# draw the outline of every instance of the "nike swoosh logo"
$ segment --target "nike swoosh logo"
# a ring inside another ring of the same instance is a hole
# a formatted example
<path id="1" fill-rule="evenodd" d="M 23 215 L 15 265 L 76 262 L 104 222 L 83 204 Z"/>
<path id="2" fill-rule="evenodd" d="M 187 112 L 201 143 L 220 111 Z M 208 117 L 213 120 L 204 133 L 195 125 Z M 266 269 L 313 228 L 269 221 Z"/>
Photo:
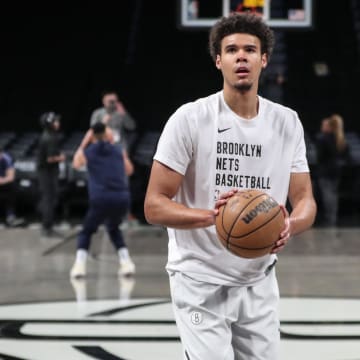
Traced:
<path id="1" fill-rule="evenodd" d="M 219 129 L 218 127 L 218 133 L 221 133 L 226 131 L 232 128 L 230 126 L 229 128 Z"/>

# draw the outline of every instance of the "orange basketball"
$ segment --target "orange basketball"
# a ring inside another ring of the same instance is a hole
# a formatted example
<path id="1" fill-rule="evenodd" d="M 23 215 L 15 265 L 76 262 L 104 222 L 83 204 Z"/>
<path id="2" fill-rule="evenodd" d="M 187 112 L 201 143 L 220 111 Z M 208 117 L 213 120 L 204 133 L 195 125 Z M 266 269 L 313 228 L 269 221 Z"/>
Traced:
<path id="1" fill-rule="evenodd" d="M 269 253 L 279 238 L 281 231 L 285 228 L 284 215 L 279 205 L 274 199 L 264 192 L 257 190 L 244 190 L 237 193 L 228 199 L 227 203 L 220 207 L 218 216 L 216 218 L 216 229 L 218 237 L 221 242 L 229 251 L 238 256 L 248 258 L 254 258 L 262 256 Z"/>

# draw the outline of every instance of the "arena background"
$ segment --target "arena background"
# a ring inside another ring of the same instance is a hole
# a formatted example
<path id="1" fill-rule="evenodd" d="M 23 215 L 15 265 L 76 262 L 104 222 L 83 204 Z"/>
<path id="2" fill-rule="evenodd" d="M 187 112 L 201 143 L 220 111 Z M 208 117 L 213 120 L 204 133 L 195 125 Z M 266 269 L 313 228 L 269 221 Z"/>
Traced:
<path id="1" fill-rule="evenodd" d="M 205 95 L 221 87 L 220 77 L 207 52 L 207 31 L 182 31 L 177 28 L 176 0 L 159 2 L 135 0 L 124 0 L 115 4 L 109 3 L 65 6 L 48 4 L 42 7 L 32 4 L 1 11 L 0 20 L 1 56 L 0 108 L 1 130 L 32 130 L 38 127 L 38 116 L 43 111 L 54 109 L 62 114 L 64 130 L 86 129 L 91 111 L 100 104 L 100 94 L 103 89 L 110 87 L 118 90 L 121 98 L 143 129 L 160 129 L 172 111 L 183 102 Z M 338 7 L 318 0 L 314 6 L 314 25 L 312 30 L 294 30 L 284 31 L 286 45 L 288 70 L 285 88 L 285 103 L 297 109 L 307 130 L 316 131 L 321 118 L 334 110 L 343 114 L 348 129 L 360 130 L 359 111 L 357 104 L 357 94 L 359 79 L 358 43 L 355 14 L 350 1 L 343 1 Z M 321 78 L 315 76 L 313 66 L 318 61 L 327 63 L 330 71 L 329 76 Z"/>
<path id="2" fill-rule="evenodd" d="M 10 152 L 15 155 L 19 195 L 17 211 L 27 222 L 23 227 L 11 228 L 6 226 L 0 209 L 0 360 L 72 360 L 85 359 L 154 360 L 183 359 L 182 350 L 171 307 L 168 277 L 166 270 L 168 238 L 165 228 L 135 221 L 124 222 L 121 227 L 136 267 L 136 276 L 127 278 L 117 276 L 118 260 L 103 226 L 95 233 L 89 255 L 87 278 L 73 279 L 68 276 L 75 258 L 76 240 L 87 205 L 85 173 L 72 171 L 71 154 L 87 128 L 92 110 L 100 105 L 100 92 L 106 88 L 115 89 L 138 125 L 137 131 L 128 135 L 132 138 L 131 156 L 136 166 L 136 173 L 131 179 L 134 214 L 143 221 L 143 198 L 154 149 L 160 132 L 170 114 L 182 103 L 221 89 L 221 77 L 211 61 L 207 48 L 207 30 L 179 30 L 176 1 L 122 0 L 116 3 L 70 4 L 3 3 L 0 13 L 0 146 L 6 143 Z M 345 165 L 341 184 L 339 226 L 334 228 L 315 226 L 292 239 L 281 253 L 276 268 L 281 298 L 281 358 L 287 360 L 359 360 L 360 346 L 359 230 L 360 202 L 360 132 L 358 99 L 360 32 L 360 5 L 357 0 L 334 3 L 314 0 L 313 29 L 277 31 L 278 46 L 270 64 L 282 65 L 286 72 L 283 87 L 283 102 L 298 111 L 305 128 L 308 153 L 316 193 L 316 159 L 313 142 L 322 118 L 333 112 L 343 115 L 353 158 L 352 162 Z M 60 173 L 61 197 L 56 228 L 61 238 L 42 237 L 36 205 L 38 201 L 34 152 L 40 131 L 39 114 L 53 109 L 62 115 L 63 143 L 68 159 Z M 298 0 L 271 0 L 280 3 L 292 3 Z M 205 0 L 211 7 L 221 0 Z"/>
<path id="3" fill-rule="evenodd" d="M 176 0 L 159 2 L 136 0 L 127 0 L 115 4 L 109 3 L 65 6 L 61 4 L 47 5 L 26 4 L 18 8 L 15 4 L 1 11 L 0 24 L 1 53 L 0 58 L 0 132 L 13 131 L 18 135 L 28 132 L 40 132 L 39 115 L 46 111 L 52 110 L 62 114 L 62 130 L 66 136 L 77 131 L 83 132 L 87 129 L 91 112 L 101 104 L 100 94 L 105 89 L 115 89 L 129 112 L 137 120 L 138 130 L 132 136 L 131 156 L 138 167 L 133 180 L 136 197 L 135 211 L 141 217 L 143 196 L 151 159 L 151 152 L 156 144 L 157 136 L 171 113 L 181 104 L 221 89 L 221 76 L 215 67 L 208 53 L 208 29 L 192 30 L 180 29 L 178 23 L 178 4 Z M 360 142 L 358 137 L 360 130 L 358 98 L 360 34 L 360 16 L 357 1 L 343 1 L 340 6 L 333 6 L 321 1 L 315 1 L 313 7 L 313 27 L 309 29 L 275 29 L 277 37 L 282 41 L 271 63 L 278 61 L 285 70 L 285 81 L 282 86 L 283 94 L 282 102 L 298 111 L 308 139 L 308 154 L 311 167 L 316 168 L 316 163 L 312 141 L 319 128 L 321 119 L 333 112 L 341 113 L 345 121 L 345 130 L 356 134 L 356 162 L 345 170 L 341 196 L 341 209 L 346 218 L 345 224 L 352 224 L 358 210 L 358 200 L 354 193 L 359 184 Z M 326 66 L 329 72 L 321 76 L 315 70 L 316 64 Z M 139 148 L 140 142 L 147 147 L 147 158 Z M 214 6 L 215 1 L 209 1 L 209 7 Z"/>

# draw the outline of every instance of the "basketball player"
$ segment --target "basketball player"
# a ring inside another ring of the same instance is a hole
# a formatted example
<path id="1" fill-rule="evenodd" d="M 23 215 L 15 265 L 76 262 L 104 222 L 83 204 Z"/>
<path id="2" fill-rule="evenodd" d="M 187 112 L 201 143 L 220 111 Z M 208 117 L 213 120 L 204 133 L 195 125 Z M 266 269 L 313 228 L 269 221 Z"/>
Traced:
<path id="1" fill-rule="evenodd" d="M 274 268 L 278 252 L 283 249 L 291 237 L 309 228 L 314 222 L 316 209 L 306 157 L 302 125 L 296 112 L 259 96 L 258 91 L 259 76 L 268 63 L 274 43 L 273 33 L 260 17 L 252 14 L 237 14 L 220 19 L 211 29 L 209 38 L 210 52 L 217 68 L 221 71 L 223 78 L 223 90 L 182 106 L 169 118 L 159 140 L 153 163 L 144 205 L 146 218 L 149 223 L 167 226 L 169 236 L 169 254 L 166 268 L 169 274 L 172 300 L 175 316 L 184 350 L 184 360 L 241 360 L 276 360 L 279 355 L 279 323 L 278 314 L 279 292 Z M 223 205 L 238 189 L 253 188 L 267 192 L 280 204 L 285 204 L 288 198 L 292 209 L 290 216 L 283 205 L 286 224 L 270 254 L 254 259 L 243 259 L 232 254 L 224 248 L 217 238 L 214 225 L 219 206 Z"/>

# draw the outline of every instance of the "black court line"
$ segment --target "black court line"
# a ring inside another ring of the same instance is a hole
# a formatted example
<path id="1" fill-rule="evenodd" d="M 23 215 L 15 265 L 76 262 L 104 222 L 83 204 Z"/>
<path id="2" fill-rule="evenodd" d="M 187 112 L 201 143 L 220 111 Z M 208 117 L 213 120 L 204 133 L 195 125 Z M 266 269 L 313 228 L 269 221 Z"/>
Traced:
<path id="1" fill-rule="evenodd" d="M 98 346 L 74 346 L 72 347 L 76 349 L 82 353 L 90 356 L 96 358 L 94 359 L 103 360 L 126 360 L 126 359 L 116 356 L 106 351 L 102 348 Z"/>
<path id="2" fill-rule="evenodd" d="M 73 240 L 76 240 L 81 230 L 78 230 L 78 231 L 71 233 L 63 237 L 62 240 L 46 249 L 47 250 L 43 251 L 42 256 L 44 256 L 48 255 L 52 253 L 56 250 L 60 248 L 64 245 Z M 96 254 L 89 253 L 90 256 L 95 259 L 98 259 L 98 255 Z"/>
<path id="3" fill-rule="evenodd" d="M 166 304 L 169 303 L 169 300 L 165 300 L 161 301 L 156 301 L 145 303 L 136 304 L 123 307 L 118 307 L 107 310 L 102 311 L 86 315 L 87 317 L 102 316 L 109 316 L 122 312 L 129 310 L 156 305 Z"/>
<path id="4" fill-rule="evenodd" d="M 2 353 L 0 353 L 0 360 L 27 360 L 23 358 L 20 358 L 12 356 L 6 355 Z"/>
<path id="5" fill-rule="evenodd" d="M 95 325 L 106 324 L 133 324 L 149 325 L 153 324 L 159 326 L 163 325 L 167 326 L 170 324 L 176 325 L 175 321 L 171 321 L 149 320 L 150 321 L 130 320 L 104 321 L 100 320 L 96 321 L 84 320 L 35 320 L 31 321 L 27 320 L 6 320 L 0 321 L 0 338 L 15 339 L 52 341 L 56 340 L 59 341 L 63 340 L 74 341 L 109 341 L 134 342 L 138 341 L 159 342 L 180 342 L 179 336 L 154 336 L 150 335 L 128 336 L 106 336 L 52 335 L 39 335 L 23 334 L 20 329 L 26 325 L 31 323 L 44 324 L 91 324 Z M 305 335 L 296 333 L 291 333 L 280 330 L 282 339 L 303 340 L 353 340 L 360 340 L 360 334 L 340 335 L 342 334 L 326 335 L 309 334 Z M 318 322 L 313 321 L 309 322 L 300 322 L 304 325 L 327 325 L 360 325 L 360 321 L 320 321 Z M 297 325 L 299 322 L 286 321 L 286 325 Z"/>
<path id="6" fill-rule="evenodd" d="M 73 335 L 38 335 L 24 334 L 21 332 L 21 328 L 30 323 L 27 321 L 10 321 L 6 323 L 0 324 L 0 338 L 33 341 L 72 341 L 87 341 L 110 342 L 176 342 L 180 342 L 179 336 L 109 336 L 91 336 L 83 335 L 85 336 Z M 53 324 L 60 324 L 64 323 L 60 320 L 58 321 L 54 321 Z M 95 324 L 102 324 L 98 320 Z M 158 327 L 161 324 L 157 324 Z"/>
<path id="7" fill-rule="evenodd" d="M 42 256 L 45 256 L 53 252 L 60 247 L 64 245 L 70 241 L 75 239 L 77 236 L 79 232 L 78 230 L 76 233 L 72 233 L 62 238 L 64 239 L 62 240 L 56 244 L 55 244 L 44 251 L 43 250 Z"/>

